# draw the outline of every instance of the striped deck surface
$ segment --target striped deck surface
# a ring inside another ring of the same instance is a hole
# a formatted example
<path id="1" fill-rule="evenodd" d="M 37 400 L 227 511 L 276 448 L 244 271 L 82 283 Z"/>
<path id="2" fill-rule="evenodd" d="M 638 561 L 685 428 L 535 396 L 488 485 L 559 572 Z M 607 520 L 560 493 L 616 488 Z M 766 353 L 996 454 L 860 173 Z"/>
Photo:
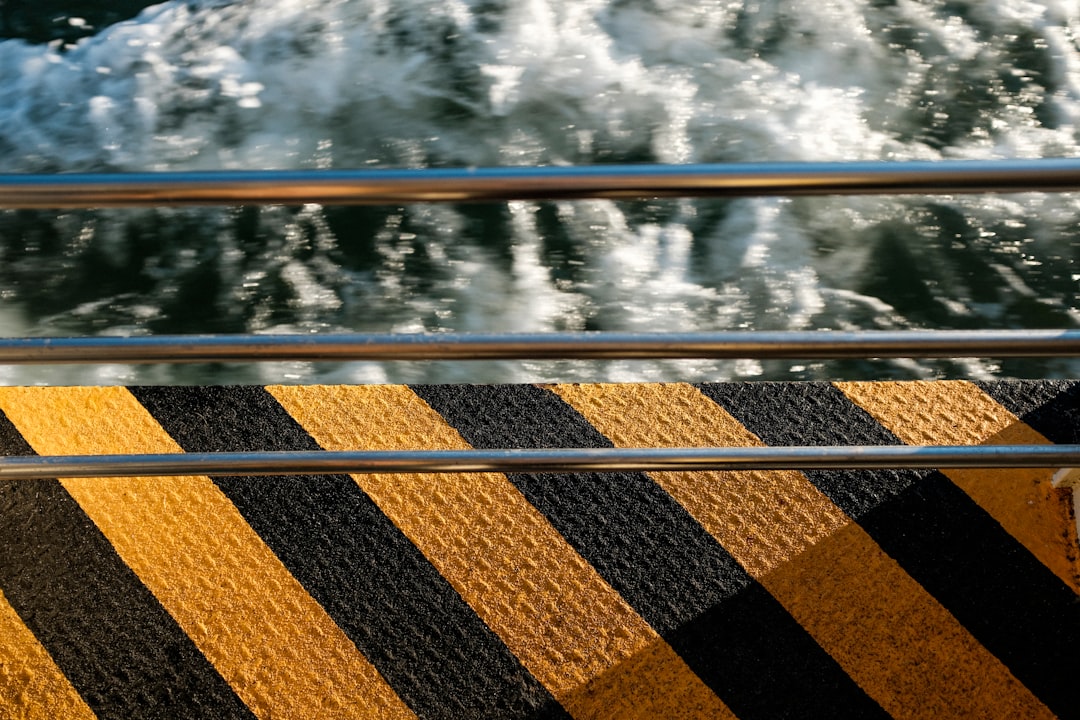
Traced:
<path id="1" fill-rule="evenodd" d="M 849 717 L 1080 717 L 1076 686 L 1080 632 L 1080 565 L 1071 490 L 1051 488 L 1052 470 L 763 471 L 548 475 L 454 474 L 0 481 L 0 718 L 629 717 L 707 718 Z M 1080 382 L 804 383 L 457 386 L 0 388 L 0 452 L 8 455 L 262 450 L 1028 443 L 1080 443 Z"/>

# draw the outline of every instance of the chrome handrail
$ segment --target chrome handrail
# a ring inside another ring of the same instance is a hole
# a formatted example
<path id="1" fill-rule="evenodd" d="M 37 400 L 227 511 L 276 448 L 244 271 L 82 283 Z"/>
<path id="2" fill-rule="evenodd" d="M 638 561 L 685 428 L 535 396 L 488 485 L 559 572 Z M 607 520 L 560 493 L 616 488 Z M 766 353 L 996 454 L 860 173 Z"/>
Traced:
<path id="1" fill-rule="evenodd" d="M 0 208 L 84 208 L 138 206 L 273 204 L 390 204 L 420 202 L 480 202 L 529 199 L 550 199 L 755 196 L 768 195 L 885 194 L 941 194 L 1007 192 L 1056 192 L 1080 190 L 1080 159 L 1062 158 L 1033 160 L 779 163 L 745 163 L 666 165 L 619 165 L 430 169 L 241 171 L 37 174 L 0 174 Z"/>
<path id="2" fill-rule="evenodd" d="M 876 331 L 854 332 L 811 331 L 680 333 L 632 333 L 610 332 L 519 334 L 368 334 L 85 337 L 0 338 L 0 364 L 122 363 L 126 364 L 279 361 L 384 361 L 528 359 L 733 359 L 737 358 L 780 359 L 1027 357 L 1080 357 L 1080 330 L 1014 330 L 948 331 Z"/>
<path id="3" fill-rule="evenodd" d="M 510 473 L 651 472 L 728 470 L 808 470 L 986 468 L 1036 468 L 1080 466 L 1080 445 L 978 445 L 974 446 L 781 446 L 763 447 L 551 449 L 530 450 L 362 451 L 241 452 L 0 457 L 0 480 L 22 480 L 71 477 L 214 476 L 355 473 L 467 473 L 500 472 Z"/>
<path id="4" fill-rule="evenodd" d="M 855 194 L 936 194 L 1080 191 L 1080 158 L 1034 160 L 819 163 L 766 163 L 392 170 L 253 171 L 35 175 L 0 174 L 0 209 L 249 204 L 379 204 L 553 199 Z M 945 331 L 634 333 L 363 335 L 238 335 L 0 339 L 0 363 L 123 363 L 371 360 L 752 358 L 1080 357 L 1080 330 Z M 444 451 L 191 453 L 163 455 L 33 456 L 0 458 L 0 479 L 79 477 L 398 472 L 573 472 L 771 469 L 843 469 L 1080 466 L 1080 445 L 1018 446 L 889 446 L 499 450 Z"/>

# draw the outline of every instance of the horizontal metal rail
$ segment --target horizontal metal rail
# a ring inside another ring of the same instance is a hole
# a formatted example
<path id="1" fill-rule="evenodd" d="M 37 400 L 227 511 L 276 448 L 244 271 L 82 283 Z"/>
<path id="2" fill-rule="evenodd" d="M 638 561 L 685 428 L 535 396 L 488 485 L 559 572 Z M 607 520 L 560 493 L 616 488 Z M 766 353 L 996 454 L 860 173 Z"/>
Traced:
<path id="1" fill-rule="evenodd" d="M 20 456 L 0 458 L 0 480 L 88 477 L 181 476 L 200 475 L 220 476 L 337 473 L 473 473 L 477 472 L 542 473 L 719 470 L 829 469 L 966 468 L 1080 467 L 1080 445 L 986 445 L 977 446 L 884 446 L 580 449 L 431 451 L 346 451 L 198 453 L 71 456 Z"/>
<path id="2" fill-rule="evenodd" d="M 877 331 L 855 332 L 810 331 L 678 333 L 419 334 L 257 335 L 19 338 L 0 339 L 0 364 L 124 363 L 182 363 L 280 361 L 340 361 L 542 359 L 662 359 L 685 358 L 836 359 L 843 358 L 1080 357 L 1080 330 L 996 330 L 992 331 Z"/>
<path id="3" fill-rule="evenodd" d="M 419 202 L 463 202 L 541 199 L 758 196 L 765 195 L 888 194 L 943 194 L 997 192 L 1055 192 L 1080 190 L 1080 159 L 1059 159 L 913 162 L 748 163 L 667 165 L 623 165 L 429 169 L 244 171 L 136 173 L 0 174 L 0 208 L 76 208 L 140 206 L 275 204 L 389 204 Z"/>

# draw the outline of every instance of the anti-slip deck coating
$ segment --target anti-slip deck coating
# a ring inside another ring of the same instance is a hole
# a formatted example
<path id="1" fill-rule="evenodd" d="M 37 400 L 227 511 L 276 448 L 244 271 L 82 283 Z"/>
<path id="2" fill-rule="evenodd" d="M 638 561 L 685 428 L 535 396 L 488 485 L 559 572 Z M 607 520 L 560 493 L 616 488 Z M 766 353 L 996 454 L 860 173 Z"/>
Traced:
<path id="1" fill-rule="evenodd" d="M 823 717 L 1075 717 L 1072 669 L 1080 632 L 1080 565 L 1070 489 L 1051 489 L 1051 470 L 697 472 L 536 475 L 466 474 L 0 481 L 0 717 Z M 0 452 L 8 455 L 194 451 L 895 444 L 1076 443 L 1080 383 L 1019 383 L 885 383 L 155 388 L 0 388 Z"/>

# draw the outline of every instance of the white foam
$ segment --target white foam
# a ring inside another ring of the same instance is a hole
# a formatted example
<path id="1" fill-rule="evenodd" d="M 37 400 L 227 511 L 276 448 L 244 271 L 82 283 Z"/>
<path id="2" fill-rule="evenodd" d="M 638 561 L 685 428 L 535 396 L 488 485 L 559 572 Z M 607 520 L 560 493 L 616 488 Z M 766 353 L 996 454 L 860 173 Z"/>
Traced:
<path id="1" fill-rule="evenodd" d="M 261 2 L 168 2 L 83 40 L 71 49 L 0 41 L 0 170 L 14 171 L 344 167 L 587 163 L 614 161 L 830 160 L 1075 155 L 1080 151 L 1080 10 L 1065 1 L 990 0 L 969 6 L 969 18 L 944 17 L 938 4 L 900 0 L 892 8 L 861 2 L 538 0 L 499 3 L 476 0 L 265 0 Z M 453 208 L 404 210 L 432 263 L 443 268 L 419 294 L 408 276 L 410 242 L 386 227 L 377 238 L 375 267 L 338 267 L 321 208 L 306 208 L 300 221 L 264 212 L 260 231 L 270 249 L 242 249 L 222 234 L 220 264 L 225 298 L 259 304 L 261 289 L 278 280 L 288 289 L 287 322 L 305 331 L 333 329 L 462 330 L 628 329 L 813 328 L 872 322 L 884 328 L 916 323 L 890 303 L 866 294 L 877 242 L 890 232 L 909 233 L 915 262 L 951 274 L 952 256 L 927 236 L 935 222 L 915 199 L 750 199 L 717 206 L 686 201 L 655 218 L 636 219 L 610 202 L 558 204 L 557 224 L 581 258 L 579 270 L 559 265 L 533 203 L 514 203 L 498 231 L 509 237 L 509 256 L 464 233 L 467 221 Z M 1021 222 L 1026 251 L 1058 268 L 1074 250 L 1079 207 L 1074 199 L 942 199 L 989 233 Z M 916 123 L 962 110 L 954 99 L 959 84 L 995 82 L 1009 43 L 1025 28 L 1038 37 L 1054 91 L 1039 97 L 1040 84 L 1020 78 L 1024 91 L 947 122 L 936 139 Z M 989 301 L 928 275 L 945 313 L 994 322 L 1043 275 L 1020 276 L 1011 264 L 995 281 L 999 297 Z M 110 302 L 127 307 L 137 328 L 164 288 Z M 1052 284 L 1032 291 L 1069 317 L 1077 295 Z M 314 251 L 295 238 L 297 221 L 322 226 Z M 690 374 L 756 372 L 761 369 L 709 363 L 686 371 Z M 248 320 L 253 332 L 279 324 L 270 308 Z M 988 244 L 973 249 L 991 270 L 1000 259 Z M 665 371 L 665 364 L 641 364 L 643 375 Z M 357 377 L 389 377 L 384 372 L 361 369 Z M 207 256 L 193 250 L 192 273 Z M 1056 118 L 1052 128 L 1042 125 L 1038 112 Z M 627 377 L 621 365 L 609 377 Z"/>

